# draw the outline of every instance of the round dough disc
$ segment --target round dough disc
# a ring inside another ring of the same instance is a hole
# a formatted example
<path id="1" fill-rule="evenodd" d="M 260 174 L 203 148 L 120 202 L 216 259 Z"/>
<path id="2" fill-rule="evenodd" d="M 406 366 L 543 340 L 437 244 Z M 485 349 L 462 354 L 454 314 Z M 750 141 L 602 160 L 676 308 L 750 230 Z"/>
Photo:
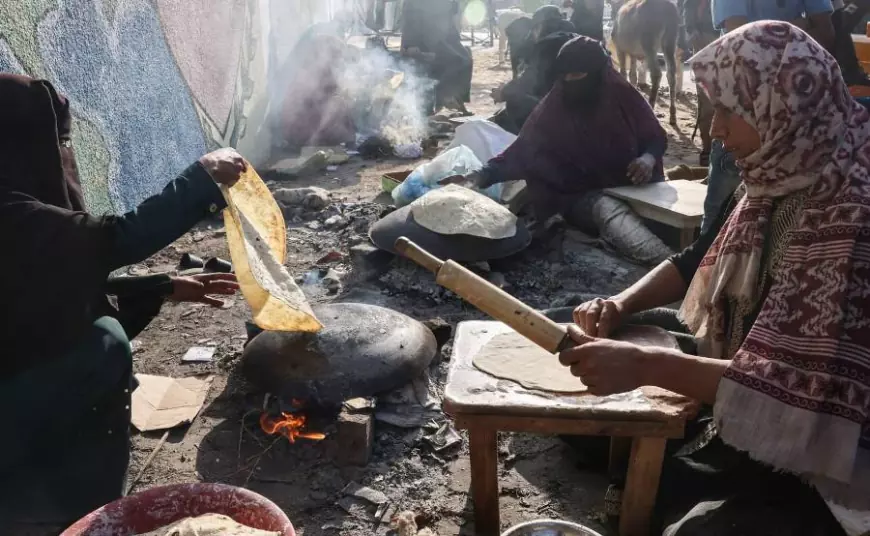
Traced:
<path id="1" fill-rule="evenodd" d="M 561 364 L 557 356 L 550 353 L 515 331 L 495 335 L 472 359 L 473 365 L 484 372 L 498 378 L 514 381 L 526 388 L 557 393 L 583 393 L 587 388 L 580 379 L 572 375 L 569 369 Z M 627 341 L 643 346 L 656 346 L 674 348 L 678 346 L 673 336 L 665 330 L 651 326 L 628 326 L 620 330 L 616 339 Z"/>

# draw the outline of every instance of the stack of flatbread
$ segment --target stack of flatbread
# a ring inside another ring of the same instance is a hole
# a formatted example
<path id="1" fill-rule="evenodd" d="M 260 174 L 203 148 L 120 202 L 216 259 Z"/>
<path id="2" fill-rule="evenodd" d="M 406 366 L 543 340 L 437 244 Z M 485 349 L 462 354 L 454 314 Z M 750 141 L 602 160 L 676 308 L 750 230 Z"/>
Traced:
<path id="1" fill-rule="evenodd" d="M 478 192 L 456 185 L 448 185 L 429 192 L 410 205 L 411 214 L 418 224 L 436 233 L 443 235 L 452 235 L 461 234 L 496 240 L 514 237 L 517 232 L 517 217 L 501 204 Z"/>

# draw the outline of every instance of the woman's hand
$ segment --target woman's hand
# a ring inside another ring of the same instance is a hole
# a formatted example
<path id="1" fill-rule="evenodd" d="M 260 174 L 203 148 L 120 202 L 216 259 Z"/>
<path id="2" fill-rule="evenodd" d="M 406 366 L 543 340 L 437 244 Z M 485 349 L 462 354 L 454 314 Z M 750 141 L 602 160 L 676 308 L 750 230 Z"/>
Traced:
<path id="1" fill-rule="evenodd" d="M 627 175 L 633 184 L 638 185 L 648 182 L 652 177 L 653 170 L 656 162 L 654 157 L 649 154 L 644 154 L 633 161 L 628 165 Z"/>
<path id="2" fill-rule="evenodd" d="M 649 383 L 650 354 L 643 348 L 631 343 L 591 337 L 585 334 L 575 326 L 568 326 L 569 334 L 578 346 L 560 353 L 559 358 L 563 365 L 570 368 L 571 374 L 581 379 L 593 395 L 604 396 L 632 391 Z"/>
<path id="3" fill-rule="evenodd" d="M 504 90 L 505 84 L 502 84 L 496 87 L 491 90 L 491 97 L 495 103 L 500 103 L 505 101 L 504 96 Z"/>
<path id="4" fill-rule="evenodd" d="M 215 182 L 224 186 L 231 187 L 239 180 L 240 176 L 247 168 L 247 164 L 243 158 L 235 149 L 229 148 L 223 148 L 210 153 L 200 158 L 200 162 Z"/>
<path id="5" fill-rule="evenodd" d="M 216 274 L 201 274 L 185 277 L 172 277 L 173 292 L 168 298 L 174 301 L 203 303 L 215 307 L 222 307 L 224 302 L 210 295 L 234 295 L 239 289 L 235 274 L 214 273 Z"/>
<path id="6" fill-rule="evenodd" d="M 467 175 L 457 175 L 449 176 L 437 182 L 440 186 L 444 186 L 454 184 L 469 187 L 474 187 L 476 180 L 479 175 L 477 172 L 473 172 Z"/>
<path id="7" fill-rule="evenodd" d="M 606 338 L 623 323 L 624 308 L 622 303 L 612 298 L 605 299 L 597 298 L 579 305 L 573 312 L 573 320 L 582 331 L 592 337 Z"/>

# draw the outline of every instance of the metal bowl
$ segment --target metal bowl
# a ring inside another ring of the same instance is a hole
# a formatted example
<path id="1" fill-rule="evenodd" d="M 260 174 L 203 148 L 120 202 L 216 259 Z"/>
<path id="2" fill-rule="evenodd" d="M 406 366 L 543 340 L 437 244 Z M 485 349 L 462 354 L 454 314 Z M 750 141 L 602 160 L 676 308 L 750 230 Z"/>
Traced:
<path id="1" fill-rule="evenodd" d="M 544 519 L 528 522 L 513 527 L 504 532 L 501 536 L 602 536 L 599 533 L 581 525 L 564 521 Z"/>

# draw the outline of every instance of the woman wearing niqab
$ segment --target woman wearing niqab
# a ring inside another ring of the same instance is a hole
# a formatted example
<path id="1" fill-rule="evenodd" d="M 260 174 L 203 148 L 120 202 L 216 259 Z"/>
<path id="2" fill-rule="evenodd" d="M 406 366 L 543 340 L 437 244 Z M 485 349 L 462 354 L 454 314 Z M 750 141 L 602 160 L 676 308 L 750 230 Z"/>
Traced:
<path id="1" fill-rule="evenodd" d="M 20 522 L 65 524 L 121 496 L 129 459 L 130 402 L 133 383 L 130 339 L 147 326 L 166 298 L 218 304 L 209 294 L 232 294 L 237 287 L 231 274 L 176 278 L 160 276 L 109 278 L 116 269 L 141 261 L 173 242 L 198 222 L 226 206 L 217 183 L 233 185 L 247 164 L 234 150 L 225 149 L 206 155 L 183 172 L 162 191 L 125 215 L 96 217 L 87 212 L 71 143 L 70 103 L 48 82 L 0 72 L 0 204 L 0 250 L 4 251 L 0 272 L 3 320 L 0 324 L 0 405 L 4 410 L 4 438 L 0 445 L 0 525 L 6 530 Z"/>

